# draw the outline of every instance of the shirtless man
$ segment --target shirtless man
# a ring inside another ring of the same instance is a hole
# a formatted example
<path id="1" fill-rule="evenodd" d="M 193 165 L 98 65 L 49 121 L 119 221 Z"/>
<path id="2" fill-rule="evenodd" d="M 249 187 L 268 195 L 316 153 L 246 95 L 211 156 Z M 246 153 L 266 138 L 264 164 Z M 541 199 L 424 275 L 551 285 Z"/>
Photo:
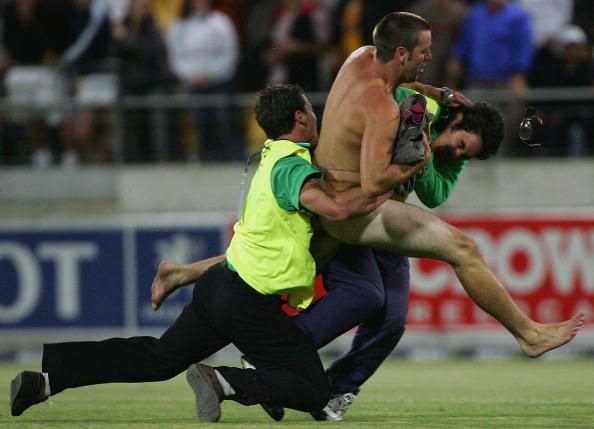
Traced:
<path id="1" fill-rule="evenodd" d="M 391 163 L 396 136 L 400 121 L 400 111 L 393 98 L 394 89 L 401 84 L 413 82 L 422 74 L 425 63 L 431 59 L 431 33 L 429 25 L 423 18 L 409 13 L 397 12 L 385 16 L 374 29 L 374 46 L 365 46 L 352 53 L 347 59 L 336 77 L 326 102 L 319 141 L 314 155 L 316 164 L 325 171 L 326 177 L 337 191 L 359 186 L 369 196 L 380 195 L 406 182 L 413 175 L 408 168 Z M 555 324 L 540 324 L 529 319 L 515 304 L 508 293 L 495 277 L 480 254 L 475 243 L 455 228 L 420 208 L 390 199 L 369 215 L 338 222 L 320 219 L 323 227 L 329 235 L 344 243 L 369 246 L 408 256 L 438 259 L 450 264 L 467 293 L 477 305 L 496 319 L 516 338 L 525 354 L 533 358 L 565 344 L 575 336 L 585 318 L 581 312 L 564 322 Z M 419 91 L 437 99 L 437 94 L 426 93 L 428 88 L 415 84 Z"/>

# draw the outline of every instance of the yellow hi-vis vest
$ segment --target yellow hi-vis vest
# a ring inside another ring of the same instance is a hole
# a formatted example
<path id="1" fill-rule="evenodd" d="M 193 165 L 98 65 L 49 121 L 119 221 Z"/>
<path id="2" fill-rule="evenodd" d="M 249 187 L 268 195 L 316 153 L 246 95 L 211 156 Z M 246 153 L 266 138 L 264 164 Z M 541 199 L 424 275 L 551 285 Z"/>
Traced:
<path id="1" fill-rule="evenodd" d="M 298 210 L 290 212 L 280 208 L 272 191 L 271 178 L 272 169 L 279 160 L 291 155 L 297 155 L 311 163 L 311 156 L 308 149 L 287 140 L 266 140 L 262 151 L 260 163 L 254 176 L 242 210 L 241 218 L 234 226 L 234 235 L 226 254 L 229 263 L 246 283 L 262 294 L 288 294 L 288 305 L 295 308 L 306 308 L 311 302 L 313 295 L 313 284 L 315 277 L 315 262 L 309 251 L 310 241 L 313 233 L 309 213 L 303 213 Z"/>

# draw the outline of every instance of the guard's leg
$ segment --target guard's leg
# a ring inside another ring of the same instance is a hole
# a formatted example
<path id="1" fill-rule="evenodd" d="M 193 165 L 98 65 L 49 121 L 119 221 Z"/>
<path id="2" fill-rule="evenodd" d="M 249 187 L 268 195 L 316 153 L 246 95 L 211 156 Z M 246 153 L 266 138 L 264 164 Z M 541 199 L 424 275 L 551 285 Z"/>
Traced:
<path id="1" fill-rule="evenodd" d="M 326 371 L 330 384 L 333 393 L 358 393 L 362 384 L 371 377 L 383 362 L 390 355 L 404 333 L 408 308 L 409 280 L 409 266 L 407 258 L 387 252 L 376 250 L 378 264 L 382 277 L 382 283 L 385 293 L 385 300 L 381 310 L 361 324 L 353 340 L 352 346 L 348 353 L 334 362 Z"/>
<path id="2" fill-rule="evenodd" d="M 296 316 L 295 320 L 299 328 L 311 337 L 314 346 L 318 349 L 326 345 L 331 341 L 383 310 L 385 298 L 381 275 L 373 249 L 369 247 L 342 245 L 336 256 L 326 267 L 323 271 L 324 287 L 327 292 L 322 298 L 305 311 Z"/>
<path id="3" fill-rule="evenodd" d="M 449 263 L 455 271 L 461 283 L 473 301 L 481 308 L 496 319 L 514 335 L 525 353 L 529 356 L 534 357 L 565 344 L 573 338 L 583 323 L 584 315 L 579 313 L 569 320 L 556 324 L 538 324 L 528 318 L 513 301 L 508 293 L 495 277 L 480 254 L 475 243 L 457 229 L 418 207 L 391 200 L 385 203 L 377 210 L 366 216 L 338 222 L 321 219 L 324 229 L 333 237 L 349 244 L 366 245 L 413 257 L 423 257 L 441 260 Z"/>

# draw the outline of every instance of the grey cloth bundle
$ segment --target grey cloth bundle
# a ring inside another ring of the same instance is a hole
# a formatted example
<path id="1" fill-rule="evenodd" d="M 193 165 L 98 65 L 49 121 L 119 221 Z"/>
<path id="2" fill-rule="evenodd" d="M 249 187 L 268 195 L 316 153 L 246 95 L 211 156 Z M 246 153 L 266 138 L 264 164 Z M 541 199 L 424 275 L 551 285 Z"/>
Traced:
<path id="1" fill-rule="evenodd" d="M 413 165 L 418 163 L 424 161 L 424 146 L 422 136 L 423 130 L 432 119 L 432 115 L 426 111 L 426 98 L 419 94 L 414 94 L 405 98 L 399 105 L 401 114 L 400 124 L 393 154 L 392 163 L 403 165 Z"/>

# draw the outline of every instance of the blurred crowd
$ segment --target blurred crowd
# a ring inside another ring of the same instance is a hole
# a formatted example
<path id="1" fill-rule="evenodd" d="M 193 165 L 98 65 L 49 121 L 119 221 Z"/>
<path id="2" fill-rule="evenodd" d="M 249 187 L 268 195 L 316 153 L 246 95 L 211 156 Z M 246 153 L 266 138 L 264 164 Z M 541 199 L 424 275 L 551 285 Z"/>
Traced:
<path id="1" fill-rule="evenodd" d="M 307 92 L 327 91 L 342 62 L 352 50 L 371 42 L 372 29 L 380 18 L 391 11 L 409 10 L 429 20 L 433 33 L 432 59 L 422 79 L 424 83 L 460 89 L 509 89 L 513 99 L 503 107 L 510 124 L 521 119 L 526 88 L 583 87 L 593 86 L 594 0 L 147 0 L 0 0 L 0 65 L 2 105 L 0 111 L 0 163 L 75 166 L 82 163 L 177 161 L 199 160 L 205 162 L 245 160 L 253 125 L 248 109 L 236 106 L 234 94 L 253 92 L 268 83 L 292 82 L 301 84 Z M 573 156 L 594 155 L 594 108 L 591 101 L 539 104 L 537 108 L 545 124 L 536 131 L 542 155 Z M 168 96 L 172 99 L 181 94 L 200 100 L 186 108 L 176 107 L 164 109 L 144 101 L 153 96 Z M 507 155 L 523 155 L 524 149 L 507 150 Z M 141 101 L 128 105 L 117 102 L 123 99 Z"/>

